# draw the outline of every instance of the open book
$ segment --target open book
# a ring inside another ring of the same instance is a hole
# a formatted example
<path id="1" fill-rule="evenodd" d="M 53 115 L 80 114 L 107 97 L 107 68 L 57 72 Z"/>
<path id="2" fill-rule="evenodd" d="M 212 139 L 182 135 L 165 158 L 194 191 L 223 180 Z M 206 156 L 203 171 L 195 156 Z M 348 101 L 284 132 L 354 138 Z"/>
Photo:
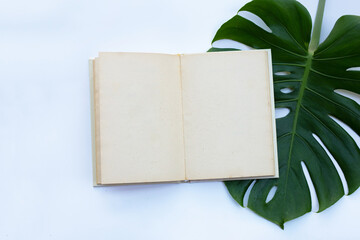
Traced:
<path id="1" fill-rule="evenodd" d="M 219 52 L 195 54 L 167 54 L 104 52 L 90 62 L 90 73 L 92 110 L 94 185 L 141 183 L 170 182 L 196 180 L 223 180 L 253 178 L 277 177 L 278 173 L 271 58 L 269 50 Z"/>

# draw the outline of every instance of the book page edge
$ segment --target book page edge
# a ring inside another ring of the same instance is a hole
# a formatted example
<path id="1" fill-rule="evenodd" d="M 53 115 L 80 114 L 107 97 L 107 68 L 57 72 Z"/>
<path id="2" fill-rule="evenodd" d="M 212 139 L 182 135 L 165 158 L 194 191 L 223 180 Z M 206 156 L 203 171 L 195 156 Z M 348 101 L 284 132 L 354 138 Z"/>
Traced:
<path id="1" fill-rule="evenodd" d="M 98 155 L 98 146 L 97 142 L 98 136 L 97 138 L 98 133 L 96 127 L 96 113 L 95 106 L 96 108 L 95 89 L 95 72 L 94 74 L 95 69 L 94 64 L 95 66 L 95 58 L 90 58 L 89 61 L 89 74 L 90 96 L 90 105 L 91 123 L 91 127 L 92 159 L 92 170 L 93 186 L 97 186 L 100 184 L 99 179 L 99 173 L 98 168 L 100 164 L 99 162 Z"/>
<path id="2" fill-rule="evenodd" d="M 248 176 L 240 177 L 222 178 L 218 178 L 200 179 L 195 179 L 187 180 L 187 182 L 207 182 L 227 181 L 245 180 L 252 180 L 265 179 L 269 179 L 278 178 L 277 176 L 271 175 L 261 175 L 257 176 Z"/>
<path id="3" fill-rule="evenodd" d="M 275 110 L 275 106 L 274 101 L 275 103 L 274 91 L 273 80 L 272 61 L 271 49 L 266 49 L 268 58 L 268 64 L 269 82 L 270 89 L 269 87 L 270 93 L 271 115 L 272 119 L 273 138 L 274 156 L 274 166 L 275 168 L 274 177 L 277 178 L 279 177 L 278 156 L 277 147 L 277 138 L 276 127 Z"/>

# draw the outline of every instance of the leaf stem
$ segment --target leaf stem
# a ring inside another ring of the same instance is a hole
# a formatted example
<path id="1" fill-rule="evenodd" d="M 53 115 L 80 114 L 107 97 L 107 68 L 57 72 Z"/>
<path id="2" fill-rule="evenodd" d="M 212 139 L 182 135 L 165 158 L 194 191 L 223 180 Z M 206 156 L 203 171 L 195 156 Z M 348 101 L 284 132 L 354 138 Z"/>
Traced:
<path id="1" fill-rule="evenodd" d="M 313 55 L 319 44 L 321 28 L 324 10 L 326 0 L 319 0 L 313 31 L 309 46 L 307 60 L 306 62 L 303 76 L 301 80 L 301 86 L 299 92 L 297 105 L 296 105 L 291 135 L 290 147 L 288 155 L 287 166 L 285 181 L 285 186 L 284 195 L 286 197 L 288 176 L 290 171 L 290 165 L 295 138 L 295 136 L 300 136 L 296 132 L 299 115 L 305 90 L 307 88 L 307 84 L 311 68 L 312 63 Z"/>
<path id="2" fill-rule="evenodd" d="M 309 54 L 312 55 L 317 48 L 319 44 L 321 29 L 323 18 L 324 11 L 325 5 L 326 0 L 319 0 L 313 29 L 312 35 L 309 46 Z"/>

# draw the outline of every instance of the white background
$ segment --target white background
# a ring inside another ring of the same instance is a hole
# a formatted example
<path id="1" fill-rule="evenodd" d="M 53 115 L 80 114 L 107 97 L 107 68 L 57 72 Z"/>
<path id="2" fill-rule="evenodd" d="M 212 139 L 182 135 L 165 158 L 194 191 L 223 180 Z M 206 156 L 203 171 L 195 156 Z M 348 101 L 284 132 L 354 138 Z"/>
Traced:
<path id="1" fill-rule="evenodd" d="M 247 2 L 243 0 L 214 1 L 204 0 L 177 0 L 173 1 L 149 0 L 117 1 L 65 1 L 26 0 L 20 1 L 1 1 L 0 8 L 0 239 L 243 239 L 341 239 L 359 238 L 360 191 L 343 198 L 332 207 L 319 214 L 311 213 L 285 224 L 284 232 L 274 224 L 239 206 L 230 196 L 222 182 L 179 184 L 165 184 L 92 188 L 92 182 L 88 70 L 88 58 L 96 56 L 99 51 L 131 51 L 177 53 L 206 52 L 217 29 L 226 21 L 236 14 L 237 10 Z M 360 4 L 355 0 L 340 1 L 328 0 L 324 14 L 323 40 L 339 16 L 346 14 L 360 15 Z M 301 0 L 314 17 L 317 1 Z"/>

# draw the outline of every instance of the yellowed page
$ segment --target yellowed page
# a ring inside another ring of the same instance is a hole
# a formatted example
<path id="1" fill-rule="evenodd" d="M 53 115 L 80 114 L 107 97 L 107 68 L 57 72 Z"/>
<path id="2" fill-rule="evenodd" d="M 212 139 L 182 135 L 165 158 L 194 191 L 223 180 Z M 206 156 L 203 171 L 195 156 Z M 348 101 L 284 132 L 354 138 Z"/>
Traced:
<path id="1" fill-rule="evenodd" d="M 171 181 L 184 180 L 185 173 L 184 160 L 181 91 L 180 68 L 179 55 L 136 53 L 100 53 L 96 61 L 96 78 L 99 95 L 99 111 L 100 149 L 101 173 L 97 175 L 100 184 L 114 184 Z"/>
<path id="2" fill-rule="evenodd" d="M 272 116 L 273 107 L 270 94 L 272 90 L 270 86 L 272 79 L 269 73 L 269 51 L 243 51 L 241 52 L 230 52 L 181 55 L 182 75 L 185 147 L 186 175 L 187 180 L 218 179 L 276 176 L 276 148 L 273 143 L 275 131 Z"/>

